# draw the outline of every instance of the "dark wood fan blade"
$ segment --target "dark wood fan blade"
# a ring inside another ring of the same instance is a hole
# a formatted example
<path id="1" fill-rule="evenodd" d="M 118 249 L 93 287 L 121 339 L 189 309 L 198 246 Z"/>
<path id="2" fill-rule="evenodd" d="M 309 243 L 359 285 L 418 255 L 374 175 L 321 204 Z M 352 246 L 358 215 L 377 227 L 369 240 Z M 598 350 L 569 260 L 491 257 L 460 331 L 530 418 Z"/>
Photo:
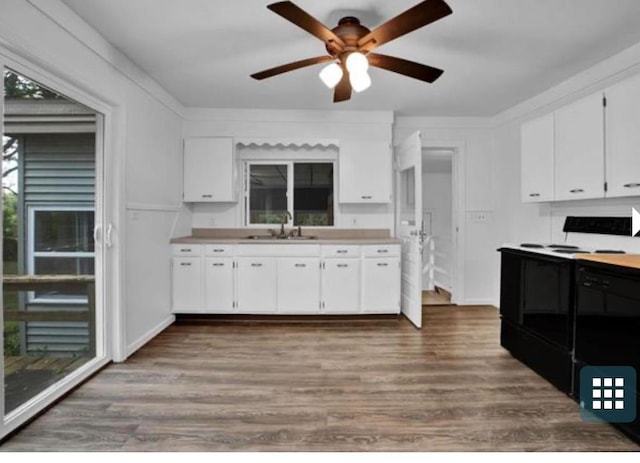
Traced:
<path id="1" fill-rule="evenodd" d="M 443 70 L 422 64 L 395 57 L 373 53 L 369 53 L 367 57 L 370 65 L 379 68 L 397 73 L 423 81 L 430 83 L 434 82 L 443 74 Z"/>
<path id="2" fill-rule="evenodd" d="M 375 29 L 363 37 L 358 42 L 358 46 L 365 51 L 369 51 L 374 48 L 436 21 L 452 13 L 452 11 L 448 4 L 443 0 L 426 0 L 393 18 Z"/>
<path id="3" fill-rule="evenodd" d="M 351 98 L 352 88 L 350 83 L 348 70 L 344 69 L 343 76 L 341 80 L 335 88 L 334 95 L 334 103 L 346 101 Z"/>
<path id="4" fill-rule="evenodd" d="M 316 57 L 298 61 L 279 66 L 250 75 L 253 78 L 259 80 L 265 79 L 277 75 L 312 65 L 332 61 L 336 59 L 328 55 L 326 56 Z"/>
<path id="5" fill-rule="evenodd" d="M 282 1 L 267 6 L 267 8 L 308 32 L 326 43 L 332 41 L 341 48 L 344 48 L 345 44 L 334 32 L 306 12 L 290 1 Z"/>

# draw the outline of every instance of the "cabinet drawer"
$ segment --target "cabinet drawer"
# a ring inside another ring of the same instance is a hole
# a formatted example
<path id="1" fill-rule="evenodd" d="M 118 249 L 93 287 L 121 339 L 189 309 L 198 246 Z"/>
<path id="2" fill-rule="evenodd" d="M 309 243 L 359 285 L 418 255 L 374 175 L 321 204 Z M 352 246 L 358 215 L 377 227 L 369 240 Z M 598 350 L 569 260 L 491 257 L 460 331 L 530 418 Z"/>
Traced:
<path id="1" fill-rule="evenodd" d="M 205 245 L 205 256 L 210 257 L 228 257 L 233 255 L 233 245 L 219 245 L 214 244 L 210 245 Z"/>
<path id="2" fill-rule="evenodd" d="M 361 247 L 356 245 L 347 245 L 343 246 L 337 245 L 329 245 L 325 246 L 322 246 L 322 257 L 360 257 Z"/>
<path id="3" fill-rule="evenodd" d="M 316 257 L 320 255 L 320 245 L 292 244 L 268 244 L 260 245 L 242 244 L 237 246 L 236 256 L 263 257 L 302 257 L 306 256 L 311 257 Z"/>
<path id="4" fill-rule="evenodd" d="M 202 245 L 177 244 L 172 244 L 172 252 L 173 256 L 198 257 L 202 255 Z"/>
<path id="5" fill-rule="evenodd" d="M 362 252 L 364 257 L 396 257 L 400 256 L 401 250 L 400 245 L 368 245 L 362 247 Z"/>

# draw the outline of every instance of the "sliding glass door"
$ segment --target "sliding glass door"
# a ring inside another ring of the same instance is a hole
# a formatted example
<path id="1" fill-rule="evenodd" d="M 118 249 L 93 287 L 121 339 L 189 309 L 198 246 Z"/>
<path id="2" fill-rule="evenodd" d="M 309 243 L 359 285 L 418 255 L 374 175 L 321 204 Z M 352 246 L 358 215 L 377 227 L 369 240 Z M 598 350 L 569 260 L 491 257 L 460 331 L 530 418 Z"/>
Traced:
<path id="1" fill-rule="evenodd" d="M 96 224 L 101 223 L 101 189 L 102 117 L 97 112 L 18 72 L 4 67 L 2 154 L 2 321 L 3 389 L 2 398 L 5 424 L 13 418 L 38 411 L 37 404 L 53 396 L 59 385 L 78 375 L 100 356 L 104 356 L 104 345 L 101 288 L 102 249 L 96 242 Z"/>

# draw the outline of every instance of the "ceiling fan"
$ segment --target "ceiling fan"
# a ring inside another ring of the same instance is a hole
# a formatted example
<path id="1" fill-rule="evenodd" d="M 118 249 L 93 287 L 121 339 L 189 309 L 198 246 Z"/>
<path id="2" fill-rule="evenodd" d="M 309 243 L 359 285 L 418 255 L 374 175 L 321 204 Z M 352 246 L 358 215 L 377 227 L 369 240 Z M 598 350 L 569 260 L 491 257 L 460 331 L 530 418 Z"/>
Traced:
<path id="1" fill-rule="evenodd" d="M 353 90 L 360 92 L 366 90 L 372 83 L 367 71 L 369 66 L 380 68 L 430 83 L 436 81 L 444 71 L 437 68 L 395 57 L 371 52 L 375 48 L 451 14 L 452 10 L 444 0 L 425 0 L 376 28 L 372 31 L 361 24 L 358 18 L 350 16 L 341 18 L 336 28 L 330 29 L 289 0 L 270 4 L 267 8 L 308 32 L 324 42 L 328 55 L 306 59 L 279 66 L 250 75 L 255 79 L 260 80 L 305 67 L 317 64 L 332 62 L 320 72 L 320 79 L 330 88 L 334 88 L 334 103 L 349 100 Z"/>

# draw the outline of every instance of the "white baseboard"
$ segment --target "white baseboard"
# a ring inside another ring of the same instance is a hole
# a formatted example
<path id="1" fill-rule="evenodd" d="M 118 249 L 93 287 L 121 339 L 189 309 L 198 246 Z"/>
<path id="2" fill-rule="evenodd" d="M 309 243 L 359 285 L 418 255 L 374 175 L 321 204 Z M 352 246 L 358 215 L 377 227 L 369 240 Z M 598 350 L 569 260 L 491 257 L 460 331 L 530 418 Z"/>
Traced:
<path id="1" fill-rule="evenodd" d="M 127 358 L 155 337 L 169 326 L 174 323 L 175 319 L 175 315 L 171 315 L 144 334 L 141 338 L 127 346 L 127 351 L 126 356 Z"/>

